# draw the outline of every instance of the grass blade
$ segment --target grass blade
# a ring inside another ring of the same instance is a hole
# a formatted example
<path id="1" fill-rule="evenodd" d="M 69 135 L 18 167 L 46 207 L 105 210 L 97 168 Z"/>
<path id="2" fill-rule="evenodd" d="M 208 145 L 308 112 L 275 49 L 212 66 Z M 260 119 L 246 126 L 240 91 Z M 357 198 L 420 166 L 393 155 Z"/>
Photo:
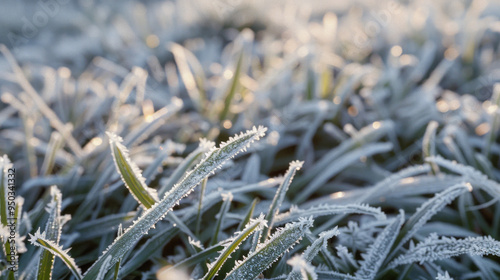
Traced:
<path id="1" fill-rule="evenodd" d="M 121 178 L 125 185 L 136 200 L 147 209 L 151 208 L 158 200 L 158 196 L 156 190 L 153 189 L 146 186 L 145 179 L 142 175 L 141 171 L 133 161 L 129 157 L 129 153 L 125 146 L 122 145 L 123 140 L 118 136 L 112 133 L 107 132 L 114 162 L 117 170 L 120 174 Z"/>
<path id="2" fill-rule="evenodd" d="M 272 229 L 274 217 L 278 214 L 280 208 L 285 198 L 286 193 L 292 181 L 295 174 L 302 166 L 304 162 L 298 161 L 292 161 L 289 166 L 289 168 L 284 177 L 284 179 L 278 188 L 265 218 L 269 222 L 268 227 L 264 231 L 261 237 L 261 242 L 263 242 L 267 239 L 271 229 Z"/>
<path id="3" fill-rule="evenodd" d="M 262 214 L 257 219 L 253 220 L 240 232 L 237 235 L 232 241 L 232 242 L 226 245 L 224 249 L 216 261 L 212 264 L 210 266 L 209 272 L 205 275 L 203 279 L 210 280 L 217 275 L 217 273 L 228 258 L 230 257 L 231 253 L 235 252 L 243 241 L 247 239 L 253 232 L 261 229 L 266 226 L 267 222 Z"/>

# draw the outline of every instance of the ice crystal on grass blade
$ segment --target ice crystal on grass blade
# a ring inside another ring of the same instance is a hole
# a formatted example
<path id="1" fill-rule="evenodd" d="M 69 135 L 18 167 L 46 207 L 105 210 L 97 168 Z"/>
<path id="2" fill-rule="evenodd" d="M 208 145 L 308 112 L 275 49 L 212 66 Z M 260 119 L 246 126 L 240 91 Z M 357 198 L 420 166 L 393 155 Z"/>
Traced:
<path id="1" fill-rule="evenodd" d="M 149 229 L 165 216 L 183 197 L 187 195 L 205 178 L 212 174 L 226 161 L 230 159 L 250 145 L 250 144 L 264 136 L 266 128 L 262 127 L 256 128 L 255 126 L 253 129 L 234 137 L 232 137 L 226 142 L 221 144 L 219 148 L 214 148 L 207 152 L 204 159 L 191 171 L 187 173 L 183 180 L 174 186 L 173 189 L 166 193 L 163 199 L 144 212 L 142 216 L 118 238 L 113 242 L 85 274 L 84 279 L 95 279 L 106 258 L 111 254 L 112 258 L 109 265 L 113 265 L 121 259 Z"/>
<path id="2" fill-rule="evenodd" d="M 297 222 L 288 224 L 282 228 L 278 228 L 276 232 L 264 243 L 258 245 L 256 250 L 241 261 L 237 263 L 236 267 L 228 274 L 226 278 L 227 280 L 254 279 L 294 245 L 298 241 L 302 238 L 306 230 L 310 228 L 313 224 L 312 218 L 302 218 Z"/>
<path id="3" fill-rule="evenodd" d="M 493 255 L 500 256 L 500 242 L 490 237 L 468 237 L 464 239 L 456 239 L 452 237 L 440 237 L 436 234 L 432 234 L 427 238 L 415 246 L 412 242 L 409 250 L 404 254 L 395 259 L 390 265 L 391 269 L 403 264 L 431 262 L 437 260 L 445 259 L 464 254 L 483 256 L 484 255 Z"/>

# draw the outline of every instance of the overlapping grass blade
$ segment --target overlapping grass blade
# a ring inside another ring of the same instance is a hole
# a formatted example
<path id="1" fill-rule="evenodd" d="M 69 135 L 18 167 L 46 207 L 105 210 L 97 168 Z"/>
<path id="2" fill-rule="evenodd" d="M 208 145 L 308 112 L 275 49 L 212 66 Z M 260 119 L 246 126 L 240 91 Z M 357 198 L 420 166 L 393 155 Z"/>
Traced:
<path id="1" fill-rule="evenodd" d="M 364 259 L 359 270 L 355 274 L 356 277 L 363 279 L 374 279 L 377 273 L 389 252 L 397 236 L 404 221 L 404 212 L 401 210 L 399 215 L 378 235 L 376 240 L 367 253 L 363 255 Z"/>
<path id="2" fill-rule="evenodd" d="M 85 274 L 84 279 L 93 279 L 98 273 L 105 259 L 111 254 L 112 260 L 109 265 L 113 265 L 125 255 L 143 235 L 169 212 L 176 203 L 190 192 L 198 184 L 205 178 L 211 174 L 227 160 L 231 158 L 239 152 L 245 149 L 253 142 L 264 135 L 266 128 L 263 127 L 255 128 L 239 135 L 235 137 L 231 137 L 228 142 L 221 144 L 219 148 L 214 148 L 209 151 L 201 162 L 191 171 L 187 173 L 183 180 L 167 193 L 161 201 L 149 209 L 124 232 L 124 234 L 117 238 L 91 267 Z"/>

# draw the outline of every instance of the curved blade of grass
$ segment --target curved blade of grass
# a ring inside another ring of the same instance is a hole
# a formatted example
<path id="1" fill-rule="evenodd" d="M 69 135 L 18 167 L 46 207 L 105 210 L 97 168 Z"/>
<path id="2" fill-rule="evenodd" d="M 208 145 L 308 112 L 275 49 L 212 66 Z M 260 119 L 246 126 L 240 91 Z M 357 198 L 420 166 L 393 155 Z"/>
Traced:
<path id="1" fill-rule="evenodd" d="M 340 232 L 336 226 L 335 228 L 331 229 L 331 230 L 320 233 L 318 239 L 317 239 L 309 246 L 307 248 L 304 252 L 302 256 L 305 261 L 309 263 L 312 262 L 313 258 L 323 249 L 326 249 L 328 239 L 329 239 L 340 234 Z"/>
<path id="2" fill-rule="evenodd" d="M 440 237 L 436 234 L 431 234 L 428 238 L 416 245 L 412 244 L 410 245 L 410 249 L 404 254 L 395 259 L 389 266 L 390 269 L 400 265 L 419 262 L 421 265 L 425 262 L 431 262 L 437 260 L 445 259 L 464 254 L 483 256 L 484 255 L 493 255 L 500 256 L 500 242 L 490 237 L 468 237 L 464 239 L 456 239 L 452 237 Z"/>
<path id="3" fill-rule="evenodd" d="M 404 211 L 400 209 L 400 214 L 395 218 L 393 222 L 388 225 L 377 237 L 374 243 L 366 254 L 363 254 L 364 261 L 362 263 L 360 268 L 355 274 L 356 277 L 363 279 L 374 279 L 377 273 L 389 252 L 397 236 L 404 221 Z"/>
<path id="4" fill-rule="evenodd" d="M 301 217 L 306 217 L 310 216 L 317 217 L 329 215 L 336 215 L 341 214 L 341 215 L 354 213 L 355 214 L 362 214 L 371 215 L 381 220 L 386 219 L 385 213 L 383 213 L 380 208 L 376 208 L 363 204 L 331 205 L 329 204 L 322 204 L 306 209 L 299 209 L 296 207 L 292 207 L 289 212 L 284 213 L 277 216 L 275 220 L 276 225 L 281 225 L 298 219 Z"/>
<path id="5" fill-rule="evenodd" d="M 70 270 L 72 272 L 73 276 L 80 280 L 82 277 L 81 272 L 74 260 L 74 259 L 69 256 L 68 253 L 69 250 L 64 250 L 58 245 L 53 242 L 53 241 L 46 239 L 46 233 L 40 233 L 40 229 L 33 235 L 29 234 L 30 238 L 29 242 L 30 241 L 32 245 L 37 246 L 49 251 L 54 255 L 59 257 L 66 265 Z"/>
<path id="6" fill-rule="evenodd" d="M 50 192 L 52 199 L 47 208 L 49 216 L 45 229 L 45 235 L 46 239 L 52 241 L 55 245 L 59 244 L 63 223 L 63 219 L 61 216 L 61 211 L 62 195 L 56 186 L 51 186 Z M 38 274 L 37 279 L 42 280 L 48 280 L 52 279 L 52 271 L 54 263 L 55 255 L 48 250 L 44 250 L 41 254 L 40 259 L 38 266 Z"/>
<path id="7" fill-rule="evenodd" d="M 278 188 L 265 218 L 268 222 L 268 228 L 264 229 L 263 233 L 261 237 L 261 242 L 263 242 L 267 239 L 274 222 L 273 223 L 274 218 L 278 213 L 281 206 L 285 198 L 286 193 L 292 181 L 295 174 L 302 166 L 304 162 L 298 161 L 292 161 L 289 166 L 289 168 L 285 174 L 284 179 Z"/>
<path id="8" fill-rule="evenodd" d="M 112 258 L 111 265 L 113 265 L 122 258 L 149 229 L 165 216 L 183 197 L 187 195 L 205 178 L 212 174 L 226 161 L 234 156 L 264 135 L 266 128 L 263 127 L 255 128 L 239 135 L 235 137 L 231 137 L 228 142 L 221 144 L 219 148 L 214 148 L 209 151 L 204 158 L 192 171 L 188 172 L 184 179 L 165 195 L 163 199 L 145 212 L 140 218 L 119 237 L 115 240 L 101 256 L 89 269 L 85 274 L 84 279 L 94 279 L 106 258 L 111 254 Z"/>
<path id="9" fill-rule="evenodd" d="M 458 174 L 462 175 L 465 179 L 467 181 L 476 188 L 476 187 L 481 189 L 488 193 L 493 197 L 496 198 L 500 197 L 500 184 L 492 180 L 488 179 L 488 177 L 473 167 L 460 164 L 445 159 L 440 156 L 436 156 L 434 157 L 430 157 L 425 159 L 426 161 L 433 162 L 440 166 Z"/>
<path id="10" fill-rule="evenodd" d="M 237 236 L 233 239 L 231 243 L 226 246 L 222 251 L 220 255 L 214 263 L 209 265 L 210 268 L 208 273 L 202 278 L 206 280 L 210 280 L 217 275 L 217 273 L 223 265 L 233 252 L 237 250 L 241 243 L 249 237 L 254 231 L 259 230 L 266 226 L 267 222 L 262 214 L 256 219 L 251 221 L 241 232 L 237 233 Z"/>
<path id="11" fill-rule="evenodd" d="M 156 190 L 148 187 L 145 182 L 145 179 L 142 175 L 140 170 L 137 166 L 129 157 L 128 151 L 124 145 L 123 147 L 121 137 L 107 131 L 107 135 L 108 135 L 113 158 L 116 168 L 120 175 L 123 182 L 135 199 L 142 205 L 148 209 L 158 201 L 158 196 Z"/>
<path id="12" fill-rule="evenodd" d="M 468 191 L 472 191 L 472 186 L 469 184 L 458 184 L 447 189 L 437 194 L 431 199 L 427 200 L 424 204 L 421 205 L 405 224 L 399 233 L 394 243 L 391 254 L 387 259 L 391 260 L 398 251 L 401 246 L 405 243 L 428 221 L 448 204 L 460 195 Z"/>
<path id="13" fill-rule="evenodd" d="M 258 245 L 256 250 L 246 257 L 243 261 L 239 261 L 233 270 L 227 275 L 226 280 L 254 279 L 294 245 L 294 244 L 300 240 L 305 233 L 313 224 L 312 218 L 301 219 L 297 222 L 288 224 L 283 228 L 279 228 L 266 242 Z"/>

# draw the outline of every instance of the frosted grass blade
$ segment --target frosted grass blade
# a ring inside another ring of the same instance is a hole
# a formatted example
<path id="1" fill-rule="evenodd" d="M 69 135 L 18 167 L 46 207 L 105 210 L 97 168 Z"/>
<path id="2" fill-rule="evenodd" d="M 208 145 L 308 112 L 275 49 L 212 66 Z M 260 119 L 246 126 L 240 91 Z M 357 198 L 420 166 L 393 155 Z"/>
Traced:
<path id="1" fill-rule="evenodd" d="M 385 213 L 382 212 L 380 208 L 371 207 L 365 204 L 332 205 L 328 204 L 323 204 L 306 209 L 300 209 L 296 207 L 292 206 L 289 212 L 278 215 L 275 219 L 275 225 L 281 225 L 296 220 L 301 217 L 313 216 L 314 218 L 322 216 L 330 215 L 334 215 L 357 214 L 362 214 L 371 215 L 381 220 L 386 219 Z"/>
<path id="2" fill-rule="evenodd" d="M 468 237 L 464 239 L 456 239 L 452 237 L 440 237 L 436 234 L 431 234 L 428 238 L 416 245 L 412 243 L 409 250 L 404 254 L 395 259 L 389 266 L 390 269 L 400 265 L 412 263 L 417 263 L 431 262 L 437 260 L 445 259 L 464 254 L 468 254 L 474 256 L 493 255 L 500 256 L 500 242 L 490 237 Z"/>
<path id="3" fill-rule="evenodd" d="M 234 269 L 227 275 L 226 280 L 250 279 L 254 279 L 294 245 L 298 241 L 302 238 L 306 230 L 310 228 L 313 224 L 312 218 L 301 219 L 297 222 L 288 224 L 283 228 L 279 228 L 266 242 L 258 245 L 256 250 L 249 255 L 242 261 L 238 262 Z"/>
<path id="4" fill-rule="evenodd" d="M 274 218 L 278 213 L 281 206 L 285 198 L 286 193 L 292 181 L 295 174 L 302 166 L 304 162 L 298 161 L 292 161 L 289 166 L 289 168 L 284 177 L 282 182 L 278 188 L 265 218 L 268 222 L 268 228 L 264 229 L 263 233 L 261 237 L 261 242 L 264 242 L 267 238 L 272 227 L 274 222 Z"/>
<path id="5" fill-rule="evenodd" d="M 59 257 L 66 265 L 70 270 L 72 272 L 73 276 L 80 280 L 82 277 L 81 272 L 74 260 L 74 259 L 69 256 L 68 253 L 69 250 L 64 250 L 58 245 L 49 240 L 46 239 L 46 233 L 40 233 L 40 229 L 33 235 L 30 234 L 30 241 L 32 245 L 37 246 L 49 251 L 54 255 Z"/>
<path id="6" fill-rule="evenodd" d="M 377 237 L 374 243 L 366 254 L 363 254 L 363 261 L 360 268 L 355 274 L 356 277 L 363 279 L 374 279 L 377 273 L 389 252 L 397 236 L 404 221 L 404 214 L 403 210 L 400 210 L 400 214 L 395 218 L 393 222 L 388 225 Z"/>

